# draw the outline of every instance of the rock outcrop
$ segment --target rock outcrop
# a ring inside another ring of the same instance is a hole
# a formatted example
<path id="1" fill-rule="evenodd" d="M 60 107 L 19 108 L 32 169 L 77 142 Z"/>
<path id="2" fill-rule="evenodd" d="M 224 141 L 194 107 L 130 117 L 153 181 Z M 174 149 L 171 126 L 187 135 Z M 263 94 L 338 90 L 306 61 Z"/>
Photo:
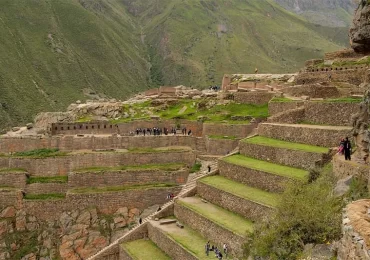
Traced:
<path id="1" fill-rule="evenodd" d="M 356 10 L 354 18 L 352 27 L 351 27 L 349 35 L 350 39 L 351 47 L 357 52 L 365 53 L 370 52 L 370 21 L 369 17 L 370 13 L 370 6 L 367 0 L 361 0 L 361 2 Z"/>

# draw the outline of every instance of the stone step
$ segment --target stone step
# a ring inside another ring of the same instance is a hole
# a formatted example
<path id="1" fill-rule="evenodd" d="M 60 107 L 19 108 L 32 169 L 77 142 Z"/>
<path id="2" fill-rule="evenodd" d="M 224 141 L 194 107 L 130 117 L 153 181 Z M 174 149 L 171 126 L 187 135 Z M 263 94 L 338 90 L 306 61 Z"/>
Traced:
<path id="1" fill-rule="evenodd" d="M 270 193 L 256 188 L 250 187 L 238 182 L 226 178 L 222 176 L 209 176 L 211 177 L 206 177 L 198 181 L 197 186 L 197 193 L 199 196 L 212 203 L 230 211 L 238 214 L 252 221 L 256 221 L 259 220 L 271 212 L 278 202 L 280 197 L 278 193 Z"/>
<path id="2" fill-rule="evenodd" d="M 308 172 L 304 170 L 268 162 L 244 156 L 239 154 L 240 155 L 234 155 L 224 158 L 219 161 L 219 174 L 227 178 L 244 184 L 253 187 L 268 191 L 269 192 L 280 192 L 284 190 L 284 182 L 290 179 L 294 179 L 304 181 L 306 181 L 308 176 Z"/>
<path id="3" fill-rule="evenodd" d="M 298 124 L 265 123 L 261 123 L 258 128 L 258 135 L 282 140 L 292 142 L 307 144 L 316 146 L 329 147 L 337 147 L 341 139 L 347 136 L 349 136 L 352 129 L 352 127 L 344 126 L 332 126 L 320 125 Z"/>
<path id="4" fill-rule="evenodd" d="M 239 143 L 240 153 L 245 156 L 274 163 L 308 170 L 316 166 L 320 166 L 331 159 L 328 148 L 298 143 L 291 142 L 259 136 L 255 136 L 250 138 L 244 139 Z"/>
<path id="5" fill-rule="evenodd" d="M 158 248 L 151 240 L 145 239 L 138 239 L 140 240 L 135 240 L 130 242 L 122 243 L 120 246 L 120 258 L 118 259 L 125 260 L 131 260 L 135 259 L 146 260 L 154 260 L 152 259 L 161 260 L 171 260 L 171 258 Z"/>
<path id="6" fill-rule="evenodd" d="M 154 221 L 150 221 L 148 227 L 148 234 L 150 239 L 164 252 L 173 259 L 189 260 L 204 259 L 210 259 L 205 255 L 204 246 L 208 240 L 201 235 L 201 234 L 185 225 L 184 224 L 184 228 L 180 228 L 175 223 L 168 225 L 159 225 L 159 223 Z"/>
<path id="7" fill-rule="evenodd" d="M 236 257 L 241 257 L 243 254 L 243 245 L 245 242 L 245 237 L 253 231 L 253 223 L 239 215 L 224 209 L 209 202 L 205 202 L 200 197 L 188 197 L 186 198 L 182 198 L 176 201 L 174 209 L 175 215 L 177 219 L 198 232 L 203 236 L 221 245 L 227 241 L 232 241 L 232 243 L 228 245 L 230 254 Z"/>

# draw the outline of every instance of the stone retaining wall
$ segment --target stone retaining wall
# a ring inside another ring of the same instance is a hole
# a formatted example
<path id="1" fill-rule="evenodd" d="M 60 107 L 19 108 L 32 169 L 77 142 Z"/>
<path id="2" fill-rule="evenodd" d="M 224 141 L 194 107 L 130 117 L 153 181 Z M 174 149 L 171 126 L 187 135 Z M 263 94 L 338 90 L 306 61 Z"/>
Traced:
<path id="1" fill-rule="evenodd" d="M 350 136 L 350 131 L 352 130 L 347 129 L 343 130 L 339 129 L 337 130 L 321 128 L 312 128 L 308 126 L 306 127 L 297 125 L 293 126 L 278 125 L 270 124 L 260 124 L 258 128 L 258 133 L 259 135 L 291 142 L 303 143 L 317 146 L 328 147 L 337 147 L 341 139 L 347 136 Z"/>
<path id="2" fill-rule="evenodd" d="M 205 123 L 203 127 L 203 135 L 206 136 L 214 135 L 219 136 L 234 136 L 238 138 L 240 138 L 247 137 L 253 130 L 257 125 L 257 124 L 250 123 L 252 124 L 236 124 L 232 125 L 226 124 L 217 124 Z"/>
<path id="3" fill-rule="evenodd" d="M 356 161 L 345 161 L 343 155 L 337 155 L 333 157 L 333 162 L 332 160 L 333 166 L 333 171 L 335 175 L 338 179 L 343 179 L 347 177 L 352 175 L 364 177 L 365 179 L 369 179 L 370 167 L 367 165 L 360 164 L 355 162 Z"/>
<path id="4" fill-rule="evenodd" d="M 213 155 L 225 155 L 229 153 L 235 149 L 238 146 L 239 140 L 218 139 L 207 138 L 206 141 L 207 153 Z"/>
<path id="5" fill-rule="evenodd" d="M 298 108 L 287 110 L 287 111 L 276 114 L 268 118 L 267 122 L 269 122 L 274 123 L 274 122 L 290 124 L 296 124 L 300 122 L 304 121 L 305 110 L 304 107 L 298 107 Z"/>
<path id="6" fill-rule="evenodd" d="M 68 187 L 67 183 L 34 183 L 26 186 L 25 189 L 26 194 L 43 194 L 62 193 L 66 193 L 68 188 Z"/>
<path id="7" fill-rule="evenodd" d="M 119 248 L 119 260 L 136 260 L 132 258 L 129 254 L 123 247 L 123 246 L 120 245 Z"/>
<path id="8" fill-rule="evenodd" d="M 164 252 L 173 259 L 190 260 L 197 260 L 198 258 L 193 255 L 184 248 L 169 237 L 160 230 L 152 225 L 150 222 L 148 225 L 148 230 L 149 238 Z M 203 246 L 205 245 L 201 245 L 199 246 Z"/>
<path id="9" fill-rule="evenodd" d="M 234 100 L 239 103 L 247 104 L 260 105 L 267 104 L 275 95 L 275 93 L 265 92 L 259 92 L 255 91 L 257 92 L 238 92 L 234 93 Z"/>
<path id="10" fill-rule="evenodd" d="M 283 102 L 279 102 L 271 101 L 273 102 L 269 102 L 268 107 L 269 115 L 272 116 L 282 112 L 304 106 L 304 101 L 299 101 Z"/>
<path id="11" fill-rule="evenodd" d="M 182 170 L 171 172 L 156 170 L 143 170 L 141 171 L 115 171 L 97 172 L 71 173 L 68 176 L 68 184 L 69 188 L 84 187 L 103 187 L 107 186 L 128 185 L 138 184 L 153 183 L 153 182 L 160 183 L 168 183 L 185 184 L 187 180 L 189 174 L 189 170 Z"/>
<path id="12" fill-rule="evenodd" d="M 26 173 L 22 172 L 14 172 L 10 173 L 0 173 L 0 184 L 1 186 L 18 188 L 21 189 L 25 188 L 26 184 Z"/>
<path id="13" fill-rule="evenodd" d="M 245 238 L 227 229 L 222 226 L 215 223 L 203 216 L 195 212 L 183 205 L 176 203 L 175 204 L 174 212 L 177 219 L 187 225 L 191 228 L 197 231 L 204 237 L 208 239 L 217 244 L 220 248 L 226 242 L 229 248 L 229 254 L 234 256 L 239 257 L 243 256 L 243 245 L 245 242 Z M 241 230 L 244 228 L 240 226 Z"/>
<path id="14" fill-rule="evenodd" d="M 341 68 L 338 70 L 333 70 L 323 71 L 307 72 L 299 73 L 296 78 L 296 84 L 305 84 L 318 83 L 322 82 L 329 81 L 329 75 L 331 75 L 331 80 L 334 82 L 345 82 L 353 84 L 358 85 L 362 83 L 362 77 L 364 73 L 365 69 L 364 68 L 360 69 L 346 69 Z"/>
<path id="15" fill-rule="evenodd" d="M 9 206 L 12 206 L 18 209 L 20 209 L 22 206 L 22 201 L 23 195 L 21 191 L 16 189 L 11 189 L 1 188 L 0 191 L 0 210 L 2 210 L 5 208 Z"/>
<path id="16" fill-rule="evenodd" d="M 257 188 L 271 192 L 281 192 L 284 190 L 283 183 L 289 179 L 287 178 L 272 174 L 267 173 L 262 171 L 252 169 L 227 162 L 223 160 L 218 160 L 218 166 L 220 175 L 244 184 L 248 186 L 256 187 Z"/>
<path id="17" fill-rule="evenodd" d="M 220 190 L 211 186 L 198 181 L 197 184 L 197 194 L 206 200 L 223 208 L 228 210 L 239 214 L 250 220 L 255 221 L 260 221 L 261 219 L 272 211 L 272 208 L 263 205 L 252 201 L 247 200 L 232 194 L 225 191 Z"/>
<path id="18" fill-rule="evenodd" d="M 170 188 L 158 188 L 138 190 L 130 190 L 113 192 L 95 193 L 85 193 L 81 194 L 73 193 L 67 193 L 66 199 L 56 200 L 23 200 L 23 206 L 26 213 L 35 216 L 39 219 L 44 220 L 50 220 L 59 218 L 62 212 L 75 210 L 73 209 L 87 208 L 92 206 L 97 208 L 98 211 L 104 214 L 112 214 L 119 208 L 125 207 L 132 208 L 136 208 L 143 210 L 149 207 L 157 204 L 161 205 L 165 203 L 167 194 L 170 192 L 176 194 L 182 189 L 179 187 L 174 187 Z M 0 201 L 0 207 L 3 206 L 2 201 Z"/>
<path id="19" fill-rule="evenodd" d="M 314 167 L 315 165 L 318 166 L 322 165 L 324 161 L 326 161 L 329 159 L 324 154 L 308 152 L 297 150 L 293 150 L 282 148 L 245 143 L 246 142 L 241 141 L 239 146 L 241 154 L 250 157 L 258 159 L 275 163 L 303 169 L 308 170 Z"/>
<path id="20" fill-rule="evenodd" d="M 54 157 L 39 159 L 26 158 L 4 157 L 0 157 L 0 167 L 9 168 L 21 168 L 27 170 L 28 173 L 33 176 L 51 176 L 66 175 L 73 170 L 78 169 L 92 167 L 111 167 L 129 165 L 137 165 L 159 163 L 157 164 L 168 163 L 184 163 L 190 167 L 195 163 L 195 154 L 190 151 L 172 151 L 167 153 L 122 153 L 116 152 L 76 154 L 66 156 Z"/>

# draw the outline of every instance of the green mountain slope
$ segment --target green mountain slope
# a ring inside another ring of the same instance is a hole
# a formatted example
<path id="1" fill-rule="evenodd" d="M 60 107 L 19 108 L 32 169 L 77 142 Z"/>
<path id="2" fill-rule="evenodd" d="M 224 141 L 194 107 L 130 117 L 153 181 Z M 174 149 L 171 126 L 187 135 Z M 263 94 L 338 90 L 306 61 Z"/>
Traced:
<path id="1" fill-rule="evenodd" d="M 90 92 L 121 99 L 135 92 L 141 91 L 151 86 L 184 84 L 199 87 L 206 87 L 211 84 L 220 84 L 223 74 L 228 73 L 246 73 L 254 71 L 255 66 L 262 72 L 290 72 L 299 69 L 305 60 L 321 56 L 326 51 L 331 51 L 341 48 L 347 41 L 343 29 L 318 27 L 287 11 L 271 0 L 87 0 L 0 0 L 0 116 L 0 131 L 4 126 L 15 125 L 29 121 L 37 112 L 63 110 L 72 102 L 78 99 L 85 100 Z"/>
<path id="2" fill-rule="evenodd" d="M 83 99 L 83 89 L 88 88 L 109 96 L 115 96 L 122 97 L 146 87 L 148 78 L 148 65 L 146 59 L 146 51 L 140 40 L 139 34 L 135 24 L 119 1 L 98 1 L 52 0 L 48 1 L 44 0 L 1 0 L 0 19 L 0 104 L 0 123 L 6 121 L 15 124 L 19 121 L 24 121 L 31 116 L 40 111 L 65 109 L 68 104 L 78 99 Z"/>
<path id="3" fill-rule="evenodd" d="M 211 84 L 219 84 L 224 73 L 243 73 L 253 72 L 256 66 L 262 72 L 282 72 L 295 71 L 302 66 L 305 60 L 322 56 L 325 51 L 331 51 L 341 48 L 347 41 L 347 33 L 342 37 L 337 37 L 345 32 L 341 29 L 319 27 L 307 22 L 301 18 L 288 12 L 273 1 L 250 0 L 246 1 L 239 0 L 229 1 L 205 0 L 200 1 L 190 0 L 145 0 L 125 0 L 131 13 L 138 17 L 144 29 L 146 43 L 150 45 L 152 49 L 153 72 L 155 78 L 162 79 L 162 84 L 170 85 L 182 83 L 187 85 L 204 86 Z"/>

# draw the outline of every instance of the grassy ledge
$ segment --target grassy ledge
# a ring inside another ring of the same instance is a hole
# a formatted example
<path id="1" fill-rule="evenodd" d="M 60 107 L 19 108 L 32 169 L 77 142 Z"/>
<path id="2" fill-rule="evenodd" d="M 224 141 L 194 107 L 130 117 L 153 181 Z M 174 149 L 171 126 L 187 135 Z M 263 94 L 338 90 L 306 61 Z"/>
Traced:
<path id="1" fill-rule="evenodd" d="M 264 161 L 255 159 L 241 155 L 235 155 L 224 158 L 223 161 L 233 164 L 248 168 L 265 172 L 284 177 L 297 179 L 299 180 L 306 181 L 308 176 L 308 171 L 291 167 L 285 166 Z"/>
<path id="2" fill-rule="evenodd" d="M 159 260 L 171 260 L 171 258 L 162 251 L 150 240 L 138 239 L 140 240 L 135 240 L 130 242 L 124 243 L 120 246 L 135 260 L 150 260 L 154 259 Z"/>
<path id="3" fill-rule="evenodd" d="M 146 170 L 157 171 L 176 171 L 181 169 L 186 168 L 186 165 L 181 163 L 169 163 L 167 164 L 155 164 L 133 165 L 128 166 L 110 167 L 91 167 L 78 169 L 73 172 L 78 173 L 101 173 L 113 171 L 142 171 Z"/>
<path id="4" fill-rule="evenodd" d="M 27 171 L 25 169 L 19 168 L 0 168 L 0 174 L 3 173 L 26 173 Z"/>
<path id="5" fill-rule="evenodd" d="M 243 139 L 242 142 L 247 143 L 273 147 L 279 148 L 283 148 L 287 149 L 305 151 L 303 152 L 324 153 L 328 153 L 328 148 L 297 143 L 289 142 L 276 139 L 269 138 L 261 136 L 256 136 L 251 138 L 245 139 Z"/>
<path id="6" fill-rule="evenodd" d="M 181 152 L 188 151 L 188 150 L 180 148 L 173 148 L 170 147 L 166 148 L 134 148 L 128 149 L 128 152 L 133 153 L 166 153 L 177 152 Z"/>
<path id="7" fill-rule="evenodd" d="M 269 102 L 293 102 L 297 100 L 293 100 L 285 97 L 275 97 Z"/>
<path id="8" fill-rule="evenodd" d="M 31 175 L 31 177 L 27 179 L 27 184 L 40 183 L 67 183 L 68 181 L 68 176 L 61 176 L 43 177 L 37 177 L 39 176 L 32 177 Z"/>
<path id="9" fill-rule="evenodd" d="M 186 198 L 178 200 L 177 199 L 177 203 L 192 210 L 218 224 L 228 229 L 237 234 L 244 236 L 249 233 L 253 232 L 253 223 L 239 215 L 224 209 L 214 204 L 208 203 L 203 202 L 200 198 L 196 197 L 189 197 L 191 198 Z"/>
<path id="10" fill-rule="evenodd" d="M 214 135 L 211 135 L 207 136 L 211 139 L 224 140 L 235 140 L 238 138 L 235 136 L 230 136 Z"/>
<path id="11" fill-rule="evenodd" d="M 59 151 L 59 149 L 38 149 L 29 151 L 21 152 L 17 152 L 11 155 L 11 156 L 18 157 L 37 158 L 58 157 L 56 156 L 65 156 L 69 153 Z"/>
<path id="12" fill-rule="evenodd" d="M 24 199 L 29 200 L 58 200 L 65 199 L 66 195 L 61 193 L 52 193 L 50 194 L 26 194 L 24 197 Z"/>
<path id="13" fill-rule="evenodd" d="M 129 185 L 119 186 L 99 187 L 93 187 L 79 188 L 71 190 L 70 189 L 70 193 L 84 194 L 85 193 L 96 193 L 115 192 L 119 192 L 133 190 L 155 189 L 172 188 L 177 186 L 176 184 L 170 183 L 151 183 L 153 184 L 137 185 Z"/>
<path id="14" fill-rule="evenodd" d="M 221 176 L 212 176 L 201 179 L 200 182 L 212 186 L 216 188 L 230 193 L 245 199 L 259 203 L 267 206 L 276 207 L 279 201 L 279 194 L 271 193 L 244 185 L 238 182 L 233 181 L 228 179 Z"/>

